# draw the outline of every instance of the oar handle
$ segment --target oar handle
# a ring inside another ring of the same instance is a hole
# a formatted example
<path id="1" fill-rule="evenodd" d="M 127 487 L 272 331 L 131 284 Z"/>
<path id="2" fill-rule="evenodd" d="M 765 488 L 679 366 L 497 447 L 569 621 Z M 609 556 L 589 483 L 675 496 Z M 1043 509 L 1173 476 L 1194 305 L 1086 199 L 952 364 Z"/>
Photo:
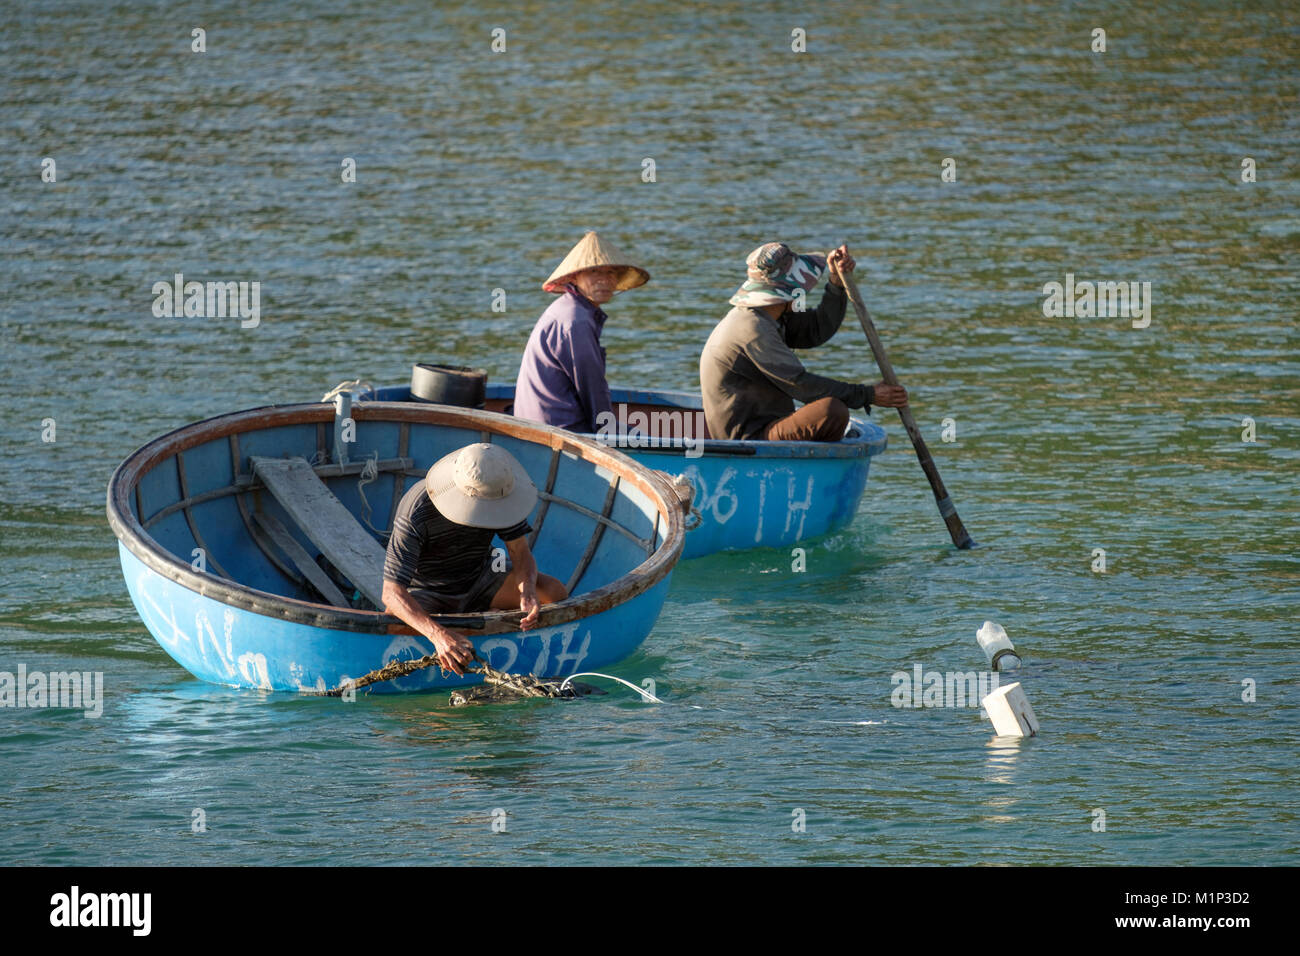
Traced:
<path id="1" fill-rule="evenodd" d="M 954 545 L 960 549 L 970 549 L 974 543 L 959 517 L 909 407 L 905 405 L 898 409 L 901 419 L 916 452 L 918 460 L 930 485 L 940 512 L 947 526 Z M 854 307 L 869 342 L 883 381 L 891 386 L 899 384 L 882 342 L 866 308 L 851 274 L 837 270 L 848 296 Z"/>

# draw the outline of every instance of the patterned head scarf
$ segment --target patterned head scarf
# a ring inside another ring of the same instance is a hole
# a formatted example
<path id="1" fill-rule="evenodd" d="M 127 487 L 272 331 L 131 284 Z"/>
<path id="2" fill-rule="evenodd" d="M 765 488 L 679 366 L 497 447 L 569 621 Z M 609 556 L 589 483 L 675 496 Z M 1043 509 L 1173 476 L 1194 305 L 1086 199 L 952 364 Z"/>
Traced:
<path id="1" fill-rule="evenodd" d="M 731 305 L 755 307 L 792 302 L 798 290 L 809 291 L 815 287 L 827 270 L 827 258 L 814 254 L 795 254 L 785 243 L 769 241 L 756 249 L 746 258 L 747 280 L 730 300 Z"/>

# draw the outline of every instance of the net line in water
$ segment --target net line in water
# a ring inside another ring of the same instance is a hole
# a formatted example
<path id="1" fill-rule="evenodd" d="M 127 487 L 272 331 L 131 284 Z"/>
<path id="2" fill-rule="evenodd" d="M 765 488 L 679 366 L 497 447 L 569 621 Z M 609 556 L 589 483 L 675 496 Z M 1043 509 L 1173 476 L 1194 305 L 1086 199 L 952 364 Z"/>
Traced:
<path id="1" fill-rule="evenodd" d="M 476 703 L 501 702 L 531 698 L 571 699 L 605 692 L 588 685 L 573 682 L 572 676 L 563 682 L 541 680 L 533 675 L 505 673 L 492 667 L 476 655 L 473 663 L 466 669 L 466 673 L 477 673 L 483 676 L 483 685 L 454 690 L 449 699 L 453 707 Z M 440 666 L 437 655 L 427 655 L 417 659 L 392 661 L 387 665 L 331 690 L 315 693 L 319 696 L 339 697 L 370 685 L 403 677 L 432 666 Z M 574 675 L 579 676 L 606 676 L 602 675 Z"/>

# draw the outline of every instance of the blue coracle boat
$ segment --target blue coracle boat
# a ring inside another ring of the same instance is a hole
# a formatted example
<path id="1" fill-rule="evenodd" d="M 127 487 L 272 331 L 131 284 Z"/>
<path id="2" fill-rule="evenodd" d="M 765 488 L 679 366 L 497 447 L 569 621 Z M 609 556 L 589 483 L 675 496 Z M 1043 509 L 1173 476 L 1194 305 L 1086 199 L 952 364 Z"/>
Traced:
<path id="1" fill-rule="evenodd" d="M 694 487 L 694 507 L 699 513 L 699 524 L 686 532 L 684 560 L 723 551 L 760 547 L 787 548 L 840 529 L 853 520 L 866 486 L 872 457 L 884 451 L 888 440 L 883 428 L 854 417 L 844 439 L 838 442 L 789 442 L 721 440 L 709 438 L 699 396 L 688 392 L 615 388 L 610 393 L 620 417 L 617 433 L 585 436 L 617 448 L 647 467 L 688 478 Z M 486 409 L 507 412 L 513 407 L 514 384 L 487 384 Z M 374 391 L 381 401 L 412 401 L 410 386 L 387 386 Z"/>
<path id="2" fill-rule="evenodd" d="M 108 518 L 116 535 L 127 588 L 144 624 L 168 654 L 202 681 L 265 690 L 325 691 L 390 663 L 433 653 L 432 642 L 378 609 L 384 541 L 402 493 L 442 456 L 473 441 L 497 442 L 522 462 L 540 491 L 531 544 L 540 569 L 568 583 L 571 599 L 543 607 L 536 629 L 518 631 L 519 611 L 441 617 L 443 623 L 467 634 L 480 656 L 496 669 L 553 679 L 615 663 L 631 654 L 650 632 L 660 612 L 685 537 L 681 495 L 668 480 L 611 449 L 559 430 L 488 412 L 442 406 L 375 402 L 353 404 L 346 414 L 325 403 L 274 406 L 236 412 L 183 427 L 146 444 L 119 466 L 108 485 Z M 421 691 L 477 683 L 478 675 L 456 677 L 433 667 L 369 688 L 376 692 Z"/>

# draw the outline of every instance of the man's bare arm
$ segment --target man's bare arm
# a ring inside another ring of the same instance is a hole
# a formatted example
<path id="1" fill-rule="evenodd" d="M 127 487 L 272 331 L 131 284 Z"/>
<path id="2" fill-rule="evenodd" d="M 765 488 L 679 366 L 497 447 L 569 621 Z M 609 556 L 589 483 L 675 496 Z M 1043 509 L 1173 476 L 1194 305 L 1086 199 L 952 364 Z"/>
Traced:
<path id="1" fill-rule="evenodd" d="M 416 602 L 405 586 L 385 578 L 382 595 L 385 611 L 397 617 L 434 643 L 441 667 L 460 675 L 473 659 L 473 646 L 468 640 L 440 625 Z"/>
<path id="2" fill-rule="evenodd" d="M 506 543 L 513 567 L 519 577 L 520 599 L 520 608 L 524 615 L 520 622 L 521 629 L 530 629 L 536 622 L 539 615 L 539 604 L 536 591 L 537 565 L 528 545 L 526 536 L 521 536 Z"/>

